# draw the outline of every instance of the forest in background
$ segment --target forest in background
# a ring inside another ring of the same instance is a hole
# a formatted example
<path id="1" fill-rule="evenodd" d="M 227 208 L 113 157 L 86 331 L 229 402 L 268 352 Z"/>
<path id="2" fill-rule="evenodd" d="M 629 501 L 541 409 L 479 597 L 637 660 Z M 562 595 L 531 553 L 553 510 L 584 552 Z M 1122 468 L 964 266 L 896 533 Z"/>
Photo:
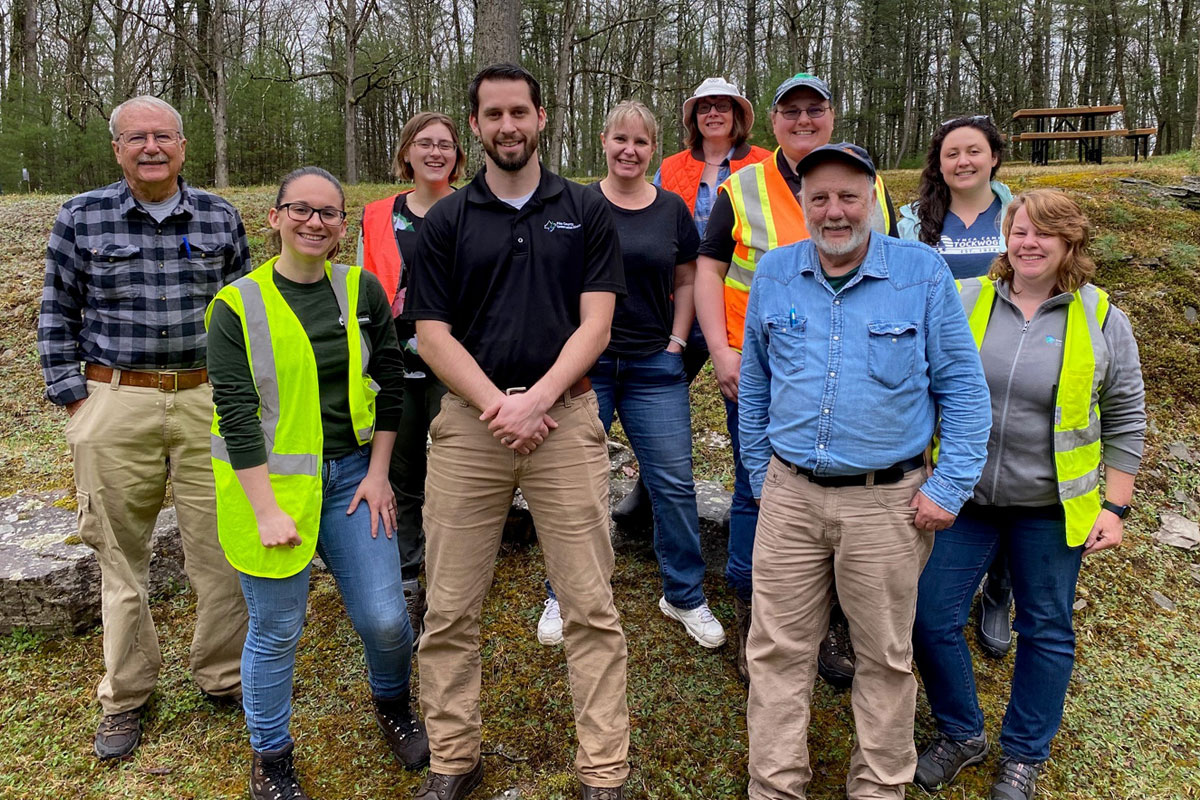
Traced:
<path id="1" fill-rule="evenodd" d="M 1174 152 L 1200 142 L 1198 63 L 1200 0 L 505 0 L 466 2 L 436 0 L 0 0 L 0 190 L 79 191 L 115 178 L 106 115 L 117 102 L 140 93 L 158 94 L 182 111 L 188 144 L 186 175 L 193 183 L 218 186 L 273 183 L 286 170 L 304 163 L 322 164 L 350 182 L 388 180 L 388 164 L 404 120 L 419 110 L 445 110 L 467 131 L 466 85 L 479 64 L 516 57 L 541 80 L 549 122 L 541 146 L 544 160 L 565 175 L 598 175 L 605 169 L 598 137 L 606 110 L 622 99 L 637 98 L 654 109 L 662 125 L 661 154 L 675 152 L 683 141 L 679 107 L 703 77 L 721 74 L 740 86 L 759 111 L 752 140 L 772 145 L 765 109 L 778 82 L 799 70 L 813 71 L 831 83 L 837 111 L 835 137 L 865 144 L 883 166 L 915 166 L 940 121 L 962 113 L 989 113 L 1005 132 L 1015 132 L 1010 115 L 1018 108 L 1118 104 L 1126 110 L 1110 119 L 1111 127 L 1156 127 L 1155 154 Z M 1109 140 L 1109 152 L 1125 152 L 1125 140 Z M 1075 145 L 1060 145 L 1059 154 L 1073 157 Z"/>

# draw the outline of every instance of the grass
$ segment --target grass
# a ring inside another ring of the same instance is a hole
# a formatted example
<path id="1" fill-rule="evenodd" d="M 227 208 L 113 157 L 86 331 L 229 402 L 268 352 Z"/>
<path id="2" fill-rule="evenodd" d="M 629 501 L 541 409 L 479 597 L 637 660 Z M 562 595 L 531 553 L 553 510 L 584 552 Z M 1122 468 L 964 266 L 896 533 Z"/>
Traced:
<path id="1" fill-rule="evenodd" d="M 1079 591 L 1077 667 L 1040 796 L 1051 798 L 1197 798 L 1200 769 L 1200 586 L 1193 574 L 1200 556 L 1153 544 L 1159 510 L 1180 510 L 1175 494 L 1200 501 L 1200 472 L 1166 455 L 1167 445 L 1179 440 L 1200 451 L 1200 330 L 1185 319 L 1184 308 L 1200 306 L 1200 216 L 1116 180 L 1130 176 L 1169 185 L 1198 170 L 1194 158 L 1180 156 L 1096 167 L 1005 165 L 1000 176 L 1015 189 L 1061 185 L 1078 197 L 1097 228 L 1098 281 L 1130 315 L 1141 346 L 1151 423 L 1145 462 L 1124 548 L 1086 560 Z M 203 700 L 186 673 L 194 606 L 189 592 L 154 602 L 165 665 L 147 720 L 145 742 L 130 762 L 102 767 L 89 754 L 97 715 L 93 689 L 103 667 L 99 628 L 76 637 L 20 631 L 0 639 L 0 711 L 9 755 L 0 760 L 0 798 L 231 798 L 244 796 L 249 750 L 240 713 Z M 646 543 L 619 540 L 614 588 L 629 642 L 629 699 L 632 722 L 632 798 L 732 798 L 746 795 L 744 691 L 736 680 L 731 647 L 711 653 L 694 646 L 656 608 L 658 572 Z M 532 633 L 540 607 L 541 556 L 537 546 L 506 545 L 484 613 L 484 747 L 488 755 L 484 797 L 515 787 L 523 799 L 574 798 L 572 717 L 562 650 L 539 647 Z M 394 766 L 371 718 L 361 652 L 331 579 L 321 575 L 313 583 L 309 621 L 297 664 L 294 721 L 299 769 L 312 795 L 322 798 L 407 797 L 420 779 Z M 60 412 L 43 401 L 34 340 L 44 246 L 60 196 L 0 197 L 0 490 L 68 488 L 72 479 Z M 814 760 L 813 799 L 839 798 L 854 735 L 848 695 L 817 685 L 809 746 Z M 721 402 L 709 368 L 692 388 L 696 475 L 732 484 L 732 467 Z M 976 658 L 977 678 L 990 736 L 997 736 L 1012 668 L 1012 657 L 1000 662 Z M 262 259 L 271 186 L 226 191 L 243 213 L 256 259 Z M 985 797 L 991 768 L 968 770 L 944 798 Z M 732 625 L 732 601 L 718 575 L 721 565 L 711 565 L 706 590 L 718 616 Z M 897 204 L 915 196 L 917 171 L 884 173 Z M 363 204 L 394 189 L 370 184 L 348 189 L 352 227 Z M 930 736 L 929 710 L 920 700 L 917 741 Z M 1170 612 L 1153 603 L 1154 591 L 1173 599 L 1178 610 Z"/>

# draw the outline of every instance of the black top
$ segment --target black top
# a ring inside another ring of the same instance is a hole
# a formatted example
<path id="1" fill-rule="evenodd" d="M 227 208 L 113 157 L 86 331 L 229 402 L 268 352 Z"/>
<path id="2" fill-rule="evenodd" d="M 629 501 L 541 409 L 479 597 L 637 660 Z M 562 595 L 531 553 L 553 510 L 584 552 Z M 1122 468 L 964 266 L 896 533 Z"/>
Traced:
<path id="1" fill-rule="evenodd" d="M 417 239 L 424 220 L 409 208 L 407 203 L 408 191 L 395 196 L 392 217 L 394 234 L 401 257 L 402 266 L 397 289 L 397 300 L 392 306 L 395 313 L 397 303 L 406 305 L 407 289 L 409 283 L 412 263 L 415 256 Z M 402 350 L 405 376 L 410 378 L 423 377 L 433 378 L 433 373 L 417 353 L 415 321 L 406 314 L 402 313 L 395 318 L 397 337 Z"/>
<path id="2" fill-rule="evenodd" d="M 610 355 L 637 358 L 653 355 L 668 346 L 674 315 L 673 299 L 675 266 L 694 260 L 700 243 L 695 224 L 686 205 L 678 195 L 656 188 L 656 199 L 643 209 L 631 210 L 609 203 L 619 237 L 628 294 L 617 303 L 612 324 L 610 344 L 605 352 Z M 604 197 L 598 181 L 589 187 Z"/>
<path id="3" fill-rule="evenodd" d="M 418 236 L 406 306 L 406 317 L 444 321 L 492 382 L 501 389 L 532 386 L 553 366 L 569 336 L 579 327 L 580 295 L 584 292 L 625 293 L 620 248 L 607 203 L 593 192 L 542 167 L 539 185 L 520 211 L 498 199 L 487 185 L 481 169 L 467 187 L 439 201 L 429 212 Z"/>
<path id="4" fill-rule="evenodd" d="M 732 261 L 736 243 L 732 237 L 732 231 L 736 220 L 728 192 L 718 192 L 711 212 L 703 241 L 699 249 L 699 254 L 707 256 L 724 263 L 728 263 Z M 801 185 L 801 181 L 791 168 L 780 149 L 776 154 L 776 163 L 789 188 L 798 197 Z M 884 198 L 890 223 L 887 235 L 898 238 L 896 210 L 885 185 Z"/>
<path id="5" fill-rule="evenodd" d="M 349 362 L 346 330 L 339 321 L 340 313 L 332 285 L 325 279 L 309 284 L 293 282 L 274 271 L 274 283 L 307 332 L 317 365 L 323 433 L 323 459 L 335 459 L 349 454 L 359 447 L 351 419 L 347 389 Z M 209 370 L 212 377 L 214 402 L 220 417 L 220 431 L 226 442 L 232 466 L 237 470 L 266 463 L 265 445 L 258 415 L 259 399 L 248 360 L 241 319 L 225 302 L 215 304 L 208 332 Z M 376 430 L 396 431 L 400 420 L 403 383 L 400 354 L 386 294 L 375 275 L 362 270 L 357 311 L 363 336 L 369 338 L 371 354 L 367 371 L 381 387 L 376 399 Z"/>

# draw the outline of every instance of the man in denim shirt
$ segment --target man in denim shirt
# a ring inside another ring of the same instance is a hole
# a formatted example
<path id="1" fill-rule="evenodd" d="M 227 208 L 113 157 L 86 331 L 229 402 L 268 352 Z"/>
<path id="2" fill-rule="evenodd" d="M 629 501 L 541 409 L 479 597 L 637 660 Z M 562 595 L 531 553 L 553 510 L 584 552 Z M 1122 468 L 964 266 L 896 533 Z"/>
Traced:
<path id="1" fill-rule="evenodd" d="M 798 163 L 802 205 L 810 239 L 766 253 L 757 268 L 749 300 L 739 390 L 742 460 L 761 508 L 755 545 L 752 620 L 747 652 L 751 680 L 747 716 L 750 747 L 750 798 L 802 798 L 812 774 L 805 744 L 817 649 L 828 624 L 830 585 L 835 576 L 858 660 L 852 698 L 858 736 L 846 785 L 849 798 L 902 798 L 917 761 L 912 737 L 916 687 L 911 668 L 911 631 L 919 574 L 932 547 L 934 531 L 948 527 L 974 487 L 984 464 L 991 420 L 988 387 L 948 268 L 932 248 L 871 233 L 869 217 L 875 202 L 875 168 L 864 149 L 846 143 L 819 147 Z M 937 468 L 929 475 L 924 455 L 937 425 L 941 439 Z"/>

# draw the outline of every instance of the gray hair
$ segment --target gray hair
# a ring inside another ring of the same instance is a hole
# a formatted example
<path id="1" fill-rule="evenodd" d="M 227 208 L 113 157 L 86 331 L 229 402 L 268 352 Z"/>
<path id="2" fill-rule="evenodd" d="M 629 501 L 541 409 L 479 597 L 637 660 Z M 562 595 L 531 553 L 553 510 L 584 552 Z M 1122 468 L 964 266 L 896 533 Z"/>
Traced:
<path id="1" fill-rule="evenodd" d="M 183 136 L 183 121 L 181 115 L 172 105 L 161 99 L 152 95 L 140 95 L 125 101 L 115 107 L 112 111 L 109 118 L 109 128 L 113 141 L 117 141 L 118 131 L 118 122 L 120 114 L 128 108 L 137 106 L 146 107 L 168 112 L 174 117 L 177 131 Z"/>

